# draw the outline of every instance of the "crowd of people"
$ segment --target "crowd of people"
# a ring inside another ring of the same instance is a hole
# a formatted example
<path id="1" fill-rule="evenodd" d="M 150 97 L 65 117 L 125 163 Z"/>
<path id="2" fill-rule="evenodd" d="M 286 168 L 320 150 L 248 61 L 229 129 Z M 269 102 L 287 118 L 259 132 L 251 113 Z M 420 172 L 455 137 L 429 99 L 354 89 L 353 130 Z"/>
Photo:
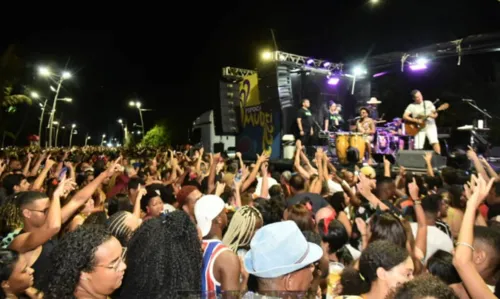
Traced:
<path id="1" fill-rule="evenodd" d="M 206 153 L 203 148 L 169 149 L 113 149 L 101 147 L 74 147 L 70 149 L 9 148 L 0 153 L 0 298 L 355 298 L 438 299 L 495 298 L 500 291 L 496 286 L 500 280 L 500 182 L 497 173 L 471 149 L 467 155 L 474 169 L 472 176 L 450 166 L 440 170 L 433 169 L 431 155 L 424 155 L 428 172 L 422 176 L 401 168 L 396 173 L 387 159 L 379 168 L 361 165 L 335 166 L 319 148 L 312 158 L 306 155 L 301 142 L 297 140 L 293 171 L 277 171 L 266 153 L 257 156 L 255 162 L 245 163 L 238 152 L 234 159 L 219 153 Z"/>

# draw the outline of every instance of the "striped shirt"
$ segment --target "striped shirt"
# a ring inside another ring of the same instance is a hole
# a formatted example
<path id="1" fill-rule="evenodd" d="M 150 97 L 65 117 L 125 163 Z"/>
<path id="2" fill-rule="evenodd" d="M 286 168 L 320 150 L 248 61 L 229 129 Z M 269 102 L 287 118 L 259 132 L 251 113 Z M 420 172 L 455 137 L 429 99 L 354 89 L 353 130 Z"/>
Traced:
<path id="1" fill-rule="evenodd" d="M 213 269 L 216 259 L 220 253 L 230 249 L 226 246 L 219 240 L 203 240 L 202 245 L 203 252 L 202 277 L 202 298 L 215 298 L 221 294 L 221 285 L 216 279 L 213 272 Z"/>

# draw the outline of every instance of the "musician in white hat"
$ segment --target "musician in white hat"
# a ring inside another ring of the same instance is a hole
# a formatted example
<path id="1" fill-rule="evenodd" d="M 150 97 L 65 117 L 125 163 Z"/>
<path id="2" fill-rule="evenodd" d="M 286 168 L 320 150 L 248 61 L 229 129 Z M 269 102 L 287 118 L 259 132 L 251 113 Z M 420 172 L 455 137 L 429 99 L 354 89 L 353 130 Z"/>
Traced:
<path id="1" fill-rule="evenodd" d="M 377 109 L 377 105 L 381 104 L 383 102 L 379 101 L 376 97 L 371 97 L 369 101 L 366 102 L 368 110 L 369 108 L 370 113 L 369 115 L 371 119 L 375 120 L 375 121 L 379 120 L 378 110 Z"/>

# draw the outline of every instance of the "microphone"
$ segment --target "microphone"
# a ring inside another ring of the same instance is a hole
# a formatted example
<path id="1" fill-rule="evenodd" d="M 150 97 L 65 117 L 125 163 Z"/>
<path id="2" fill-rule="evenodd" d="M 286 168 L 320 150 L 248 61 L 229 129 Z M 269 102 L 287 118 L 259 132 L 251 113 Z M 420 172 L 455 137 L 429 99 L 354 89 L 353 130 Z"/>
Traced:
<path id="1" fill-rule="evenodd" d="M 463 102 L 474 102 L 474 100 L 472 99 L 462 99 Z"/>

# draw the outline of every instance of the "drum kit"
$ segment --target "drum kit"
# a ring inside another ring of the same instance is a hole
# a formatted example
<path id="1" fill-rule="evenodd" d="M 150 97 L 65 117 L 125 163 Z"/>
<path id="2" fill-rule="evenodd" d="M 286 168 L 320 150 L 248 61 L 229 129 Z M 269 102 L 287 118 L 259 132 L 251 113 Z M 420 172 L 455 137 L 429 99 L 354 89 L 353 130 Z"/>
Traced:
<path id="1" fill-rule="evenodd" d="M 353 148 L 357 150 L 359 154 L 359 162 L 363 162 L 366 150 L 366 135 L 360 133 L 339 131 L 337 132 L 329 132 L 323 131 L 322 133 L 328 136 L 328 145 L 329 151 L 332 156 L 335 154 L 340 163 L 344 164 L 348 163 L 348 150 Z M 376 121 L 376 125 L 385 124 L 383 127 L 377 127 L 375 136 L 371 142 L 374 154 L 390 155 L 395 156 L 399 150 L 408 149 L 409 147 L 408 137 L 400 132 L 394 132 L 394 127 L 398 127 L 393 123 L 387 123 L 384 121 Z"/>

